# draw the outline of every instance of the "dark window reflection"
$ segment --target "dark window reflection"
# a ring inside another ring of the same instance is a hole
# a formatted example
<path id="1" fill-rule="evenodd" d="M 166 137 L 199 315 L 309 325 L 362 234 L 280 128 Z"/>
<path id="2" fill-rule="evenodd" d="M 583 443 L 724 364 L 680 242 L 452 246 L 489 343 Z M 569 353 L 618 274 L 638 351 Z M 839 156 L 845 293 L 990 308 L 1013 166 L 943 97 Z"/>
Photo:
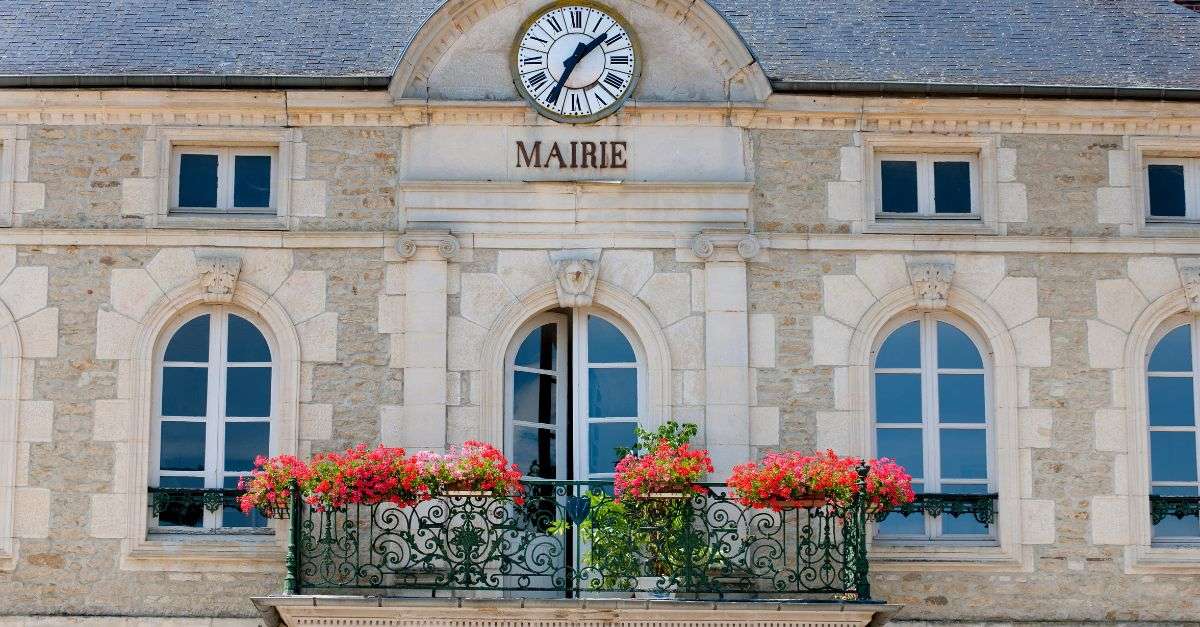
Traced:
<path id="1" fill-rule="evenodd" d="M 218 156 L 205 154 L 180 154 L 178 189 L 180 207 L 211 208 L 217 207 L 218 164 Z"/>
<path id="2" fill-rule="evenodd" d="M 935 213 L 942 214 L 966 214 L 971 212 L 970 162 L 938 161 L 934 163 Z"/>
<path id="3" fill-rule="evenodd" d="M 1158 165 L 1148 165 L 1148 178 L 1151 216 L 1172 217 L 1181 217 L 1186 215 L 1186 202 L 1184 184 L 1184 169 L 1182 165 Z"/>
<path id="4" fill-rule="evenodd" d="M 885 160 L 880 163 L 881 194 L 882 198 L 882 211 L 888 213 L 918 213 L 917 161 L 901 161 Z"/>
<path id="5" fill-rule="evenodd" d="M 234 159 L 234 189 L 233 206 L 241 208 L 265 208 L 270 206 L 271 162 L 271 156 L 243 155 L 236 155 Z"/>

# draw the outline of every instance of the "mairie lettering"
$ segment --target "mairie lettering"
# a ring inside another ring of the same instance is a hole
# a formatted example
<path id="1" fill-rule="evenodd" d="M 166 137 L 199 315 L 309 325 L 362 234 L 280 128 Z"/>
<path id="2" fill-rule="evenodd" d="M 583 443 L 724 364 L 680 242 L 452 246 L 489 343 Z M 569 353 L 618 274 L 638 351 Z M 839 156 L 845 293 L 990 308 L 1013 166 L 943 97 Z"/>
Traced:
<path id="1" fill-rule="evenodd" d="M 626 141 L 586 141 L 552 142 L 546 143 L 539 141 L 528 143 L 519 140 L 515 142 L 517 168 L 601 169 L 624 169 L 628 167 L 627 157 L 628 147 Z"/>

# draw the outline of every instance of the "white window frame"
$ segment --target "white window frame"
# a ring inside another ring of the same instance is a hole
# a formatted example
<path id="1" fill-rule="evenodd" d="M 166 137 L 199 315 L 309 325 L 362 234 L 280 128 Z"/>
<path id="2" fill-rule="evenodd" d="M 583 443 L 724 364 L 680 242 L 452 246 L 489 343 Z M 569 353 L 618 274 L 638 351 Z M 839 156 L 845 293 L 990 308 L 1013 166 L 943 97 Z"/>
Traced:
<path id="1" fill-rule="evenodd" d="M 229 422 L 267 422 L 269 426 L 269 455 L 276 455 L 279 449 L 278 440 L 279 391 L 278 386 L 278 350 L 264 322 L 256 316 L 239 308 L 217 305 L 210 305 L 191 310 L 165 329 L 155 353 L 153 411 L 151 430 L 149 481 L 151 486 L 157 486 L 164 476 L 204 477 L 204 489 L 223 489 L 225 477 L 247 475 L 246 471 L 224 472 L 224 443 L 225 425 Z M 208 372 L 206 416 L 190 419 L 186 417 L 163 417 L 161 411 L 163 371 L 165 366 L 206 367 Z M 271 367 L 270 416 L 264 420 L 260 417 L 246 418 L 225 416 L 226 372 L 229 367 Z M 206 423 L 205 462 L 203 471 L 161 471 L 161 422 L 165 419 L 171 421 Z M 229 317 L 232 313 L 252 323 L 266 341 L 272 357 L 271 362 L 228 362 L 227 345 Z M 205 314 L 209 314 L 209 357 L 207 362 L 166 362 L 164 358 L 167 347 L 175 335 L 185 324 Z M 270 527 L 252 528 L 221 527 L 223 511 L 211 512 L 204 510 L 202 530 L 214 532 L 270 533 Z M 153 513 L 149 513 L 148 527 L 151 533 L 195 533 L 199 528 L 158 525 Z"/>
<path id="2" fill-rule="evenodd" d="M 924 475 L 922 485 L 926 493 L 939 493 L 943 484 L 940 474 L 940 428 L 978 429 L 978 423 L 941 423 L 938 419 L 938 374 L 983 374 L 985 395 L 985 444 L 987 455 L 987 493 L 997 493 L 996 447 L 994 429 L 993 354 L 974 327 L 957 318 L 942 313 L 920 312 L 896 318 L 882 329 L 871 352 L 869 409 L 870 413 L 872 456 L 878 456 L 877 435 L 878 428 L 921 428 L 922 434 Z M 922 423 L 879 423 L 876 418 L 875 374 L 920 374 L 922 394 Z M 995 517 L 988 534 L 972 535 L 960 534 L 944 535 L 941 530 L 944 514 L 938 517 L 925 516 L 925 535 L 880 534 L 876 526 L 875 543 L 901 545 L 928 544 L 966 546 L 998 546 L 999 515 Z M 983 364 L 983 369 L 957 369 L 935 368 L 937 347 L 936 326 L 939 322 L 947 323 L 967 335 L 975 345 Z M 875 368 L 875 361 L 884 342 L 898 329 L 914 321 L 920 322 L 920 368 Z M 982 482 L 974 480 L 951 480 L 951 484 L 976 485 Z"/>
<path id="3" fill-rule="evenodd" d="M 934 219 L 932 220 L 980 220 L 980 188 L 979 159 L 977 153 L 955 153 L 949 152 L 927 153 L 876 153 L 873 172 L 876 179 L 875 190 L 875 220 Z M 935 174 L 935 166 L 936 162 L 968 162 L 970 171 L 971 209 L 970 213 L 936 213 Z M 882 165 L 883 161 L 915 161 L 917 169 L 917 187 L 918 209 L 917 213 L 884 212 L 883 207 L 883 196 Z"/>
<path id="4" fill-rule="evenodd" d="M 1183 314 L 1173 317 L 1163 323 L 1153 336 L 1145 355 L 1146 395 L 1146 427 L 1146 448 L 1147 478 L 1149 491 L 1152 495 L 1155 487 L 1193 487 L 1200 488 L 1200 425 L 1196 425 L 1196 419 L 1200 417 L 1200 383 L 1197 379 L 1198 370 L 1196 360 L 1200 352 L 1200 316 Z M 1197 482 L 1152 481 L 1152 450 L 1150 442 L 1150 434 L 1156 432 L 1191 432 L 1197 441 L 1197 459 L 1193 461 L 1197 466 Z M 1174 377 L 1188 377 L 1192 378 L 1193 394 L 1193 417 L 1194 421 L 1192 426 L 1152 426 L 1149 408 L 1149 379 L 1153 377 L 1165 378 Z M 1184 325 L 1190 325 L 1189 334 L 1189 343 L 1192 360 L 1192 368 L 1190 372 L 1153 371 L 1149 368 L 1151 356 L 1160 343 L 1168 334 Z M 1152 546 L 1200 546 L 1200 536 L 1155 536 L 1152 524 L 1150 528 Z"/>
<path id="5" fill-rule="evenodd" d="M 505 435 L 506 448 L 511 457 L 515 440 L 514 432 L 517 425 L 542 430 L 553 430 L 555 434 L 556 474 L 555 479 L 562 480 L 567 478 L 569 454 L 568 447 L 569 436 L 562 421 L 556 422 L 553 426 L 515 419 L 515 372 L 521 372 L 554 376 L 556 388 L 555 404 L 557 417 L 567 416 L 570 355 L 569 332 L 570 316 L 561 313 L 547 312 L 533 318 L 518 330 L 506 356 Z M 551 370 L 515 365 L 515 357 L 522 344 L 534 330 L 547 325 L 555 325 L 557 329 L 556 369 Z"/>
<path id="6" fill-rule="evenodd" d="M 1200 222 L 1200 158 L 1170 157 L 1144 157 L 1140 174 L 1144 190 L 1144 220 L 1149 224 L 1160 223 L 1195 223 Z M 1151 214 L 1152 208 L 1150 198 L 1149 167 L 1153 165 L 1176 165 L 1183 166 L 1184 174 L 1184 188 L 1186 208 L 1184 216 L 1156 216 Z"/>
<path id="7" fill-rule="evenodd" d="M 279 150 L 273 147 L 245 147 L 177 145 L 173 147 L 171 177 L 171 214 L 229 214 L 274 215 L 279 178 L 278 173 Z M 213 155 L 218 157 L 217 184 L 217 207 L 184 207 L 179 204 L 179 190 L 181 158 L 183 154 Z M 270 178 L 270 193 L 268 205 L 264 207 L 234 207 L 235 171 L 235 162 L 237 156 L 266 156 L 271 159 Z"/>
<path id="8" fill-rule="evenodd" d="M 506 354 L 505 381 L 505 423 L 504 432 L 506 451 L 512 453 L 514 424 L 522 424 L 515 421 L 513 407 L 514 371 L 522 371 L 558 375 L 552 371 L 515 366 L 514 361 L 517 350 L 532 330 L 545 324 L 560 323 L 559 352 L 566 358 L 559 361 L 558 395 L 559 411 L 566 423 L 559 426 L 556 449 L 559 457 L 558 479 L 566 479 L 569 465 L 573 478 L 581 480 L 604 480 L 613 478 L 613 473 L 589 473 L 588 426 L 597 423 L 623 423 L 634 422 L 639 425 L 647 424 L 647 359 L 644 349 L 632 328 L 616 315 L 595 307 L 573 308 L 569 313 L 547 312 L 533 318 L 522 326 L 514 336 Z M 637 416 L 614 418 L 594 418 L 589 415 L 588 374 L 590 368 L 623 368 L 636 367 L 637 396 Z M 633 348 L 636 362 L 592 364 L 588 356 L 587 320 L 589 316 L 597 316 L 616 327 Z M 567 385 L 571 386 L 572 407 L 568 414 L 566 404 Z M 574 450 L 568 450 L 566 429 L 571 429 L 570 438 Z M 570 340 L 565 335 L 570 324 Z"/>

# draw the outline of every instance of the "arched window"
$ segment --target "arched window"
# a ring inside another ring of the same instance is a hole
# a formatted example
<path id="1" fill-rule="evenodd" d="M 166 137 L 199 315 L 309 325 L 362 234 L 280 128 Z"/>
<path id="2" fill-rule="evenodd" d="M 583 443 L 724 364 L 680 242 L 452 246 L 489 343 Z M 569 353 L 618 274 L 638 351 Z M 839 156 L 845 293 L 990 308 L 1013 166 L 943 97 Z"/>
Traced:
<path id="1" fill-rule="evenodd" d="M 595 309 L 578 309 L 567 312 L 549 312 L 534 318 L 518 332 L 509 353 L 506 382 L 506 444 L 511 456 L 527 476 L 554 479 L 587 479 L 611 477 L 617 458 L 617 450 L 634 445 L 634 429 L 644 412 L 645 361 L 628 328 L 617 318 Z"/>
<path id="2" fill-rule="evenodd" d="M 876 456 L 893 458 L 913 475 L 915 491 L 927 494 L 986 494 L 994 492 L 993 453 L 991 422 L 989 357 L 974 333 L 949 318 L 930 313 L 899 321 L 887 329 L 873 357 L 873 413 Z M 969 514 L 957 517 L 914 514 L 908 516 L 891 515 L 877 526 L 880 538 L 920 540 L 992 540 L 995 530 Z"/>
<path id="3" fill-rule="evenodd" d="M 157 354 L 154 409 L 155 423 L 152 432 L 151 485 L 163 488 L 182 488 L 194 491 L 190 497 L 179 495 L 157 509 L 156 526 L 205 528 L 266 526 L 258 514 L 243 515 L 230 498 L 218 503 L 211 501 L 220 489 L 236 489 L 239 479 L 251 470 L 256 456 L 269 454 L 274 449 L 271 423 L 275 413 L 273 352 L 270 344 L 250 315 L 223 307 L 207 307 L 169 328 Z"/>
<path id="4" fill-rule="evenodd" d="M 1151 494 L 1166 497 L 1195 497 L 1200 496 L 1197 463 L 1197 435 L 1196 381 L 1194 359 L 1198 344 L 1196 325 L 1182 316 L 1167 323 L 1152 344 L 1147 363 L 1147 384 Z M 1196 516 L 1175 517 L 1169 514 L 1154 526 L 1154 541 L 1196 541 L 1200 534 L 1200 523 Z"/>

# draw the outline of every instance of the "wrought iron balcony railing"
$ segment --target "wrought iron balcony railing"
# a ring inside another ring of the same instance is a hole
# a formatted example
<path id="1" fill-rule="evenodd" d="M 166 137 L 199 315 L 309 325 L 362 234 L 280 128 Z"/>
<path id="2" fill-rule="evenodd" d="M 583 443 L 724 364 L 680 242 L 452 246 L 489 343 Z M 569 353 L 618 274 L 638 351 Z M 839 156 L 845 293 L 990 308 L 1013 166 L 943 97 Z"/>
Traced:
<path id="1" fill-rule="evenodd" d="M 524 502 L 479 495 L 445 496 L 405 509 L 388 504 L 349 506 L 343 510 L 320 513 L 296 498 L 290 519 L 287 591 L 295 594 L 348 593 L 394 596 L 467 596 L 507 591 L 510 595 L 559 597 L 630 596 L 636 592 L 686 599 L 759 599 L 870 600 L 866 547 L 867 507 L 860 499 L 844 507 L 826 504 L 775 511 L 745 508 L 711 484 L 704 494 L 618 502 L 612 498 L 612 483 L 528 480 Z"/>
<path id="2" fill-rule="evenodd" d="M 993 525 L 996 520 L 998 493 L 983 494 L 917 493 L 915 500 L 886 512 L 879 513 L 874 516 L 875 520 L 882 521 L 892 514 L 904 516 L 919 513 L 935 517 L 946 515 L 956 518 L 966 515 L 972 516 L 976 521 L 984 525 Z"/>
<path id="3" fill-rule="evenodd" d="M 1171 516 L 1181 520 L 1186 517 L 1193 516 L 1200 516 L 1200 497 L 1192 496 L 1171 496 L 1151 495 L 1149 498 L 1151 519 L 1152 523 L 1156 525 Z"/>

